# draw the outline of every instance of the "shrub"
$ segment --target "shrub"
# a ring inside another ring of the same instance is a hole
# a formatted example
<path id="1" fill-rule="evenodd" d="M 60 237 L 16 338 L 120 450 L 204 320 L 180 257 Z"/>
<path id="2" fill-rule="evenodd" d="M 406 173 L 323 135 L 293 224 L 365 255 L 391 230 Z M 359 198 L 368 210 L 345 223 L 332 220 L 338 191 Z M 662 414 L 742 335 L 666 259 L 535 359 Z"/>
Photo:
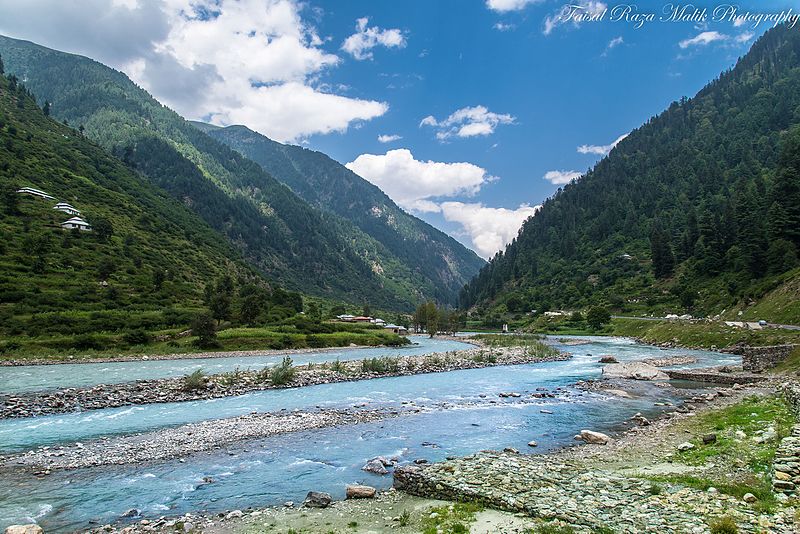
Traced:
<path id="1" fill-rule="evenodd" d="M 330 367 L 331 371 L 338 373 L 345 373 L 347 370 L 346 366 L 337 358 L 335 361 L 330 363 Z"/>
<path id="2" fill-rule="evenodd" d="M 123 335 L 123 341 L 130 345 L 143 345 L 148 344 L 151 340 L 150 336 L 145 330 L 140 329 L 130 331 Z"/>
<path id="3" fill-rule="evenodd" d="M 709 527 L 712 534 L 739 534 L 739 528 L 732 518 L 728 516 L 724 516 L 710 523 Z"/>
<path id="4" fill-rule="evenodd" d="M 398 525 L 402 527 L 409 525 L 411 517 L 411 513 L 407 510 L 403 510 L 403 511 L 400 515 L 398 521 Z"/>
<path id="5" fill-rule="evenodd" d="M 191 326 L 192 335 L 197 337 L 196 343 L 199 348 L 215 348 L 220 346 L 217 340 L 216 325 L 212 316 L 208 313 L 200 313 L 194 319 Z"/>
<path id="6" fill-rule="evenodd" d="M 382 357 L 384 358 L 370 358 L 362 360 L 362 371 L 376 373 L 397 372 L 399 369 L 399 358 Z"/>
<path id="7" fill-rule="evenodd" d="M 190 374 L 184 376 L 183 390 L 189 392 L 204 390 L 207 386 L 207 378 L 202 368 L 197 370 Z"/>
<path id="8" fill-rule="evenodd" d="M 269 371 L 269 377 L 272 384 L 277 386 L 289 384 L 294 379 L 296 371 L 293 365 L 293 361 L 289 356 L 285 356 L 280 364 L 276 366 Z"/>
<path id="9" fill-rule="evenodd" d="M 78 350 L 101 350 L 106 347 L 106 343 L 104 339 L 99 336 L 91 334 L 83 334 L 75 337 L 72 343 L 72 347 Z"/>

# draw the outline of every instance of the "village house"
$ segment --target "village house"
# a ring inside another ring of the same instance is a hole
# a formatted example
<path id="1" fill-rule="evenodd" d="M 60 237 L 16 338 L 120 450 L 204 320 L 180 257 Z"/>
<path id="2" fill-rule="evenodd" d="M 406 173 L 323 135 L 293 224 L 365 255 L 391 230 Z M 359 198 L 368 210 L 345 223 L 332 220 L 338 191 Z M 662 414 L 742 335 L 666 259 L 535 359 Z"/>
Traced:
<path id="1" fill-rule="evenodd" d="M 68 203 L 64 202 L 58 202 L 53 208 L 53 209 L 75 216 L 80 216 L 81 212 Z"/>
<path id="2" fill-rule="evenodd" d="M 386 324 L 384 320 L 379 318 L 375 318 L 370 321 L 370 322 L 377 325 L 384 325 Z"/>
<path id="3" fill-rule="evenodd" d="M 353 322 L 357 322 L 368 323 L 372 321 L 372 317 L 366 316 L 355 316 L 357 317 L 353 317 L 351 321 Z"/>
<path id="4" fill-rule="evenodd" d="M 15 191 L 20 194 L 24 194 L 34 196 L 42 199 L 49 200 L 54 200 L 56 198 L 38 189 L 30 187 L 24 187 Z"/>
<path id="5" fill-rule="evenodd" d="M 91 226 L 83 219 L 79 217 L 72 217 L 66 221 L 62 222 L 60 226 L 65 229 L 71 230 L 73 229 L 77 229 L 81 231 L 91 231 Z"/>
<path id="6" fill-rule="evenodd" d="M 354 316 L 349 314 L 340 314 L 342 315 L 337 315 L 337 319 L 344 322 L 353 322 Z"/>
<path id="7" fill-rule="evenodd" d="M 392 331 L 393 333 L 401 335 L 407 335 L 408 331 L 406 327 L 389 323 L 390 324 L 385 324 L 383 328 L 386 330 Z"/>

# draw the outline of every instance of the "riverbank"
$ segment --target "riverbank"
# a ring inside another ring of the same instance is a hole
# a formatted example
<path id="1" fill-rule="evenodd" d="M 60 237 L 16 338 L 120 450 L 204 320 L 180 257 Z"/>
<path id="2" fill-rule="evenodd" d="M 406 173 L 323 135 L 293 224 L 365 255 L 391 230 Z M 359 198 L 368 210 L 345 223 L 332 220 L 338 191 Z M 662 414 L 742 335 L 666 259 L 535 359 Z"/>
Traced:
<path id="1" fill-rule="evenodd" d="M 206 376 L 197 374 L 190 377 L 149 380 L 118 384 L 104 384 L 87 388 L 70 388 L 61 390 L 4 395 L 0 395 L 0 419 L 38 416 L 135 405 L 215 399 L 271 389 L 304 387 L 315 385 L 471 369 L 564 360 L 571 356 L 540 344 L 534 347 L 516 347 L 493 349 L 477 348 L 418 356 L 373 358 L 368 360 L 353 360 L 289 367 L 281 380 L 277 380 L 272 366 L 259 371 L 245 370 Z"/>

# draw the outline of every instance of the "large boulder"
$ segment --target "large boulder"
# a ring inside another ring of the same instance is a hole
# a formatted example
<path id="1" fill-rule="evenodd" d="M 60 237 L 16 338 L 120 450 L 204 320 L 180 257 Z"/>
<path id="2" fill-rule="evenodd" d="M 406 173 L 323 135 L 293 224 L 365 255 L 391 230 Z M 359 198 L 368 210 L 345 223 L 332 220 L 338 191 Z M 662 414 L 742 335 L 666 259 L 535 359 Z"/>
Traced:
<path id="1" fill-rule="evenodd" d="M 381 460 L 377 459 L 372 459 L 365 464 L 362 468 L 362 470 L 375 474 L 381 475 L 385 475 L 389 472 L 384 464 Z"/>
<path id="2" fill-rule="evenodd" d="M 5 534 L 43 534 L 43 529 L 39 526 L 35 524 L 26 524 L 24 525 L 14 525 L 8 526 L 5 530 Z"/>
<path id="3" fill-rule="evenodd" d="M 589 430 L 581 430 L 580 435 L 580 439 L 587 443 L 594 444 L 599 444 L 604 445 L 608 443 L 611 439 L 608 435 L 602 433 Z"/>
<path id="4" fill-rule="evenodd" d="M 376 488 L 370 486 L 362 485 L 346 485 L 346 499 L 355 499 L 374 498 L 376 495 Z"/>
<path id="5" fill-rule="evenodd" d="M 603 366 L 602 374 L 604 378 L 645 380 L 665 380 L 669 379 L 668 375 L 655 366 L 646 363 L 638 362 L 627 362 L 625 363 L 614 363 Z"/>
<path id="6" fill-rule="evenodd" d="M 309 491 L 303 504 L 305 507 L 316 508 L 326 508 L 331 504 L 332 500 L 330 494 L 321 492 Z"/>

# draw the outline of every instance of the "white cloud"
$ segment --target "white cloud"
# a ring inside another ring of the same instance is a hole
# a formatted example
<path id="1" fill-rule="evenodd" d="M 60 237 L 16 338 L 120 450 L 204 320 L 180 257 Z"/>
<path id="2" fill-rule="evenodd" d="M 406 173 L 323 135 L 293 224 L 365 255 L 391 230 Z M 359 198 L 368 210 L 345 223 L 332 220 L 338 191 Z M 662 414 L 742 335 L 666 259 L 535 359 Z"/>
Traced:
<path id="1" fill-rule="evenodd" d="M 489 258 L 508 244 L 515 238 L 524 221 L 535 214 L 541 206 L 520 205 L 517 209 L 497 208 L 487 207 L 480 203 L 444 202 L 440 205 L 443 216 L 446 220 L 460 224 L 470 239 L 475 250 L 484 258 Z"/>
<path id="2" fill-rule="evenodd" d="M 454 136 L 462 138 L 491 135 L 499 124 L 513 124 L 516 118 L 511 115 L 491 112 L 484 106 L 479 106 L 461 108 L 440 122 L 433 116 L 427 116 L 420 122 L 420 126 L 430 126 L 437 129 L 436 137 L 440 140 L 444 140 Z"/>
<path id="3" fill-rule="evenodd" d="M 406 46 L 406 40 L 401 30 L 397 29 L 382 29 L 376 26 L 372 27 L 367 26 L 369 21 L 368 17 L 358 18 L 356 24 L 356 32 L 345 39 L 341 47 L 344 51 L 348 53 L 358 60 L 372 59 L 373 55 L 371 50 L 377 46 L 383 46 L 389 48 L 402 48 Z"/>
<path id="4" fill-rule="evenodd" d="M 610 51 L 620 45 L 624 44 L 624 40 L 622 36 L 619 36 L 609 41 L 602 55 L 603 56 L 607 56 Z"/>
<path id="5" fill-rule="evenodd" d="M 627 133 L 620 136 L 615 140 L 611 143 L 607 145 L 590 145 L 584 144 L 577 147 L 577 152 L 584 154 L 594 154 L 603 156 L 609 153 L 617 144 L 628 136 Z"/>
<path id="6" fill-rule="evenodd" d="M 498 22 L 493 25 L 493 28 L 499 31 L 503 32 L 512 30 L 515 28 L 515 24 Z"/>
<path id="7" fill-rule="evenodd" d="M 544 23 L 543 34 L 548 35 L 559 26 L 571 22 L 576 29 L 581 26 L 581 20 L 585 17 L 596 17 L 603 13 L 607 8 L 607 4 L 598 0 L 578 0 L 565 4 L 558 10 L 545 18 Z"/>
<path id="8" fill-rule="evenodd" d="M 572 170 L 568 171 L 558 170 L 553 170 L 545 173 L 543 179 L 547 180 L 554 184 L 560 185 L 561 184 L 566 184 L 580 177 L 582 173 Z"/>
<path id="9" fill-rule="evenodd" d="M 188 118 L 210 120 L 219 125 L 241 123 L 279 141 L 299 140 L 308 135 L 344 131 L 351 125 L 383 115 L 389 107 L 383 102 L 347 97 L 321 88 L 318 81 L 325 71 L 339 64 L 341 58 L 321 48 L 323 41 L 301 15 L 305 4 L 297 0 L 132 0 L 64 2 L 57 0 L 26 2 L 0 0 L 0 32 L 39 42 L 49 46 L 90 56 L 125 72 L 157 98 Z"/>
<path id="10" fill-rule="evenodd" d="M 381 143 L 390 143 L 402 139 L 402 136 L 394 134 L 383 134 L 378 136 L 378 141 Z"/>
<path id="11" fill-rule="evenodd" d="M 716 31 L 704 31 L 693 37 L 679 42 L 679 48 L 685 49 L 691 46 L 704 46 L 714 42 L 728 40 L 730 36 Z"/>
<path id="12" fill-rule="evenodd" d="M 494 179 L 486 170 L 476 165 L 464 162 L 450 163 L 416 160 L 408 149 L 397 149 L 388 151 L 384 155 L 362 154 L 353 161 L 346 164 L 347 168 L 379 187 L 398 204 L 407 209 L 419 211 L 438 211 L 438 206 L 431 200 L 440 197 L 451 197 L 457 195 L 473 195 L 479 191 L 482 185 Z"/>
<path id="13" fill-rule="evenodd" d="M 749 41 L 754 37 L 754 33 L 752 32 L 743 32 L 735 37 L 735 40 L 739 43 L 745 43 Z"/>
<path id="14" fill-rule="evenodd" d="M 544 0 L 486 0 L 486 5 L 490 10 L 503 13 L 504 12 L 523 10 L 528 5 L 542 2 Z"/>

